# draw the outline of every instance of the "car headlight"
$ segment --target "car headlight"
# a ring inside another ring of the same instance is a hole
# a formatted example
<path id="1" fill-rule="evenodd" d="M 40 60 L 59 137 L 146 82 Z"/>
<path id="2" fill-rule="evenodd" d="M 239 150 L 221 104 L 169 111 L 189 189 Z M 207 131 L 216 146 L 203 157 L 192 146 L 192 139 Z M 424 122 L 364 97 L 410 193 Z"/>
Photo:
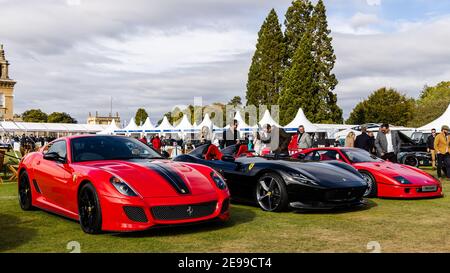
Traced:
<path id="1" fill-rule="evenodd" d="M 129 185 L 121 179 L 117 177 L 114 176 L 110 178 L 110 180 L 111 184 L 122 194 L 124 195 L 133 197 L 137 195 Z"/>
<path id="2" fill-rule="evenodd" d="M 412 184 L 410 181 L 405 178 L 401 176 L 398 176 L 393 178 L 398 182 L 402 184 Z"/>
<path id="3" fill-rule="evenodd" d="M 311 185 L 318 186 L 318 183 L 312 179 L 307 177 L 304 175 L 300 173 L 290 173 L 291 178 L 295 181 L 299 182 L 306 185 Z"/>
<path id="4" fill-rule="evenodd" d="M 226 183 L 222 177 L 222 176 L 215 172 L 211 172 L 210 175 L 213 180 L 219 189 L 223 190 L 227 188 L 227 187 Z"/>

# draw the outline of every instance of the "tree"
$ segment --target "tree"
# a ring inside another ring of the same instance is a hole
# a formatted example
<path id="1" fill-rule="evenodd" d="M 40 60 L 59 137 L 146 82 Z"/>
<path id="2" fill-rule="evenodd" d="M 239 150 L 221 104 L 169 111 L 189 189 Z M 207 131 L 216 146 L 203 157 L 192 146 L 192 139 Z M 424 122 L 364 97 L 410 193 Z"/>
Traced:
<path id="1" fill-rule="evenodd" d="M 387 123 L 399 126 L 406 126 L 412 117 L 414 109 L 414 99 L 408 98 L 394 89 L 388 89 L 384 87 L 374 92 L 365 100 L 356 105 L 346 123 L 353 124 L 376 123 Z"/>
<path id="2" fill-rule="evenodd" d="M 285 16 L 285 35 L 284 33 L 286 47 L 285 62 L 286 66 L 290 66 L 293 58 L 299 45 L 301 40 L 305 33 L 309 28 L 313 6 L 310 0 L 294 0 L 291 5 L 288 9 Z"/>
<path id="3" fill-rule="evenodd" d="M 409 124 L 409 126 L 416 127 L 420 127 L 425 125 L 431 122 L 442 115 L 450 104 L 450 82 L 442 82 L 435 86 L 431 87 L 425 86 L 422 92 L 420 98 L 416 102 L 414 111 L 413 118 Z"/>
<path id="4" fill-rule="evenodd" d="M 285 54 L 285 47 L 283 35 L 277 14 L 274 9 L 272 9 L 264 22 L 258 35 L 258 39 L 255 52 L 253 57 L 251 66 L 248 74 L 247 91 L 246 97 L 247 101 L 247 105 L 273 105 L 277 103 L 280 90 L 280 86 L 283 75 L 283 62 Z"/>
<path id="5" fill-rule="evenodd" d="M 337 104 L 337 96 L 333 91 L 338 83 L 338 81 L 335 75 L 332 71 L 335 64 L 336 58 L 332 44 L 331 32 L 328 28 L 328 25 L 325 6 L 322 0 L 319 0 L 314 9 L 311 20 L 313 48 L 313 56 L 315 57 L 317 80 L 319 87 L 319 94 L 321 101 L 321 109 L 325 115 L 320 122 L 325 123 L 343 123 L 342 110 Z"/>
<path id="6" fill-rule="evenodd" d="M 26 111 L 22 114 L 22 118 L 24 122 L 34 122 L 43 123 L 47 122 L 48 117 L 46 113 L 39 109 L 31 109 Z"/>
<path id="7" fill-rule="evenodd" d="M 145 109 L 141 108 L 139 108 L 136 113 L 135 116 L 135 121 L 137 125 L 140 125 L 144 123 L 148 117 L 148 114 Z"/>
<path id="8" fill-rule="evenodd" d="M 236 96 L 232 98 L 228 104 L 231 105 L 235 106 L 236 107 L 240 105 L 242 105 L 242 100 L 240 96 Z"/>
<path id="9" fill-rule="evenodd" d="M 63 112 L 54 112 L 49 115 L 48 114 L 47 122 L 52 123 L 77 123 L 77 120 L 72 117 L 67 113 Z"/>
<path id="10" fill-rule="evenodd" d="M 321 119 L 318 107 L 320 99 L 317 95 L 319 88 L 315 77 L 316 67 L 315 61 L 312 52 L 312 38 L 310 32 L 306 31 L 296 52 L 292 60 L 292 65 L 286 72 L 283 79 L 283 89 L 280 94 L 278 104 L 280 108 L 280 123 L 285 125 L 290 122 L 297 112 L 300 107 L 304 110 L 305 114 L 312 122 L 316 122 Z"/>

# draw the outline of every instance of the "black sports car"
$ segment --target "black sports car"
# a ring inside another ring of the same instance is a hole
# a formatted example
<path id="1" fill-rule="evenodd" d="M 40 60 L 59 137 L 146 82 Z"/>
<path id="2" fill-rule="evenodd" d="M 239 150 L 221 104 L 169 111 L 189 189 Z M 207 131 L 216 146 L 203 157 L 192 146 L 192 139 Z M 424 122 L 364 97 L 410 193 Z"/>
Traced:
<path id="1" fill-rule="evenodd" d="M 185 162 L 196 163 L 209 166 L 221 173 L 226 179 L 233 201 L 257 203 L 264 211 L 283 211 L 290 207 L 296 209 L 331 209 L 356 206 L 364 204 L 363 196 L 367 188 L 367 183 L 352 166 L 337 161 L 321 162 L 303 162 L 286 158 L 281 160 L 261 157 L 251 157 L 245 156 L 236 158 L 228 152 L 238 151 L 236 147 L 229 147 L 219 152 L 221 160 L 206 160 L 211 146 L 207 144 L 199 147 L 188 154 L 178 156 L 173 160 Z"/>
<path id="2" fill-rule="evenodd" d="M 398 157 L 400 163 L 411 166 L 415 167 L 424 166 L 432 166 L 432 161 L 431 154 L 427 152 L 427 147 L 426 140 L 430 134 L 418 132 L 413 133 L 411 138 L 399 131 L 399 135 L 402 141 L 402 143 Z"/>

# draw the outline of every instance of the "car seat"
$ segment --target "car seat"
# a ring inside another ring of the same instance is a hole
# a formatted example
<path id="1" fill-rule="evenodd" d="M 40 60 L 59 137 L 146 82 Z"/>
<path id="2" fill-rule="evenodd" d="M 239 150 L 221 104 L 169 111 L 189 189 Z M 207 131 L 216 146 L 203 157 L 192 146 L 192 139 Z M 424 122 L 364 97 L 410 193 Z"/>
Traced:
<path id="1" fill-rule="evenodd" d="M 221 159 L 223 155 L 220 151 L 217 146 L 211 144 L 208 148 L 207 151 L 205 155 L 205 159 L 208 160 L 221 160 Z"/>

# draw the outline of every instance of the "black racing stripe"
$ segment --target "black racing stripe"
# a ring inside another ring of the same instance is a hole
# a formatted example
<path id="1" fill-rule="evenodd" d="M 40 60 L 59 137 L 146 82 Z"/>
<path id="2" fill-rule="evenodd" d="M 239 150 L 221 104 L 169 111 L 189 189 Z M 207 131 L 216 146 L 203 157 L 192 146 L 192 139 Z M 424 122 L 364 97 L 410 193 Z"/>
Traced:
<path id="1" fill-rule="evenodd" d="M 189 189 L 186 184 L 180 176 L 171 168 L 162 164 L 158 164 L 152 163 L 154 164 L 146 164 L 147 167 L 155 171 L 159 174 L 167 181 L 171 184 L 178 193 L 183 194 L 188 194 L 190 193 Z"/>

